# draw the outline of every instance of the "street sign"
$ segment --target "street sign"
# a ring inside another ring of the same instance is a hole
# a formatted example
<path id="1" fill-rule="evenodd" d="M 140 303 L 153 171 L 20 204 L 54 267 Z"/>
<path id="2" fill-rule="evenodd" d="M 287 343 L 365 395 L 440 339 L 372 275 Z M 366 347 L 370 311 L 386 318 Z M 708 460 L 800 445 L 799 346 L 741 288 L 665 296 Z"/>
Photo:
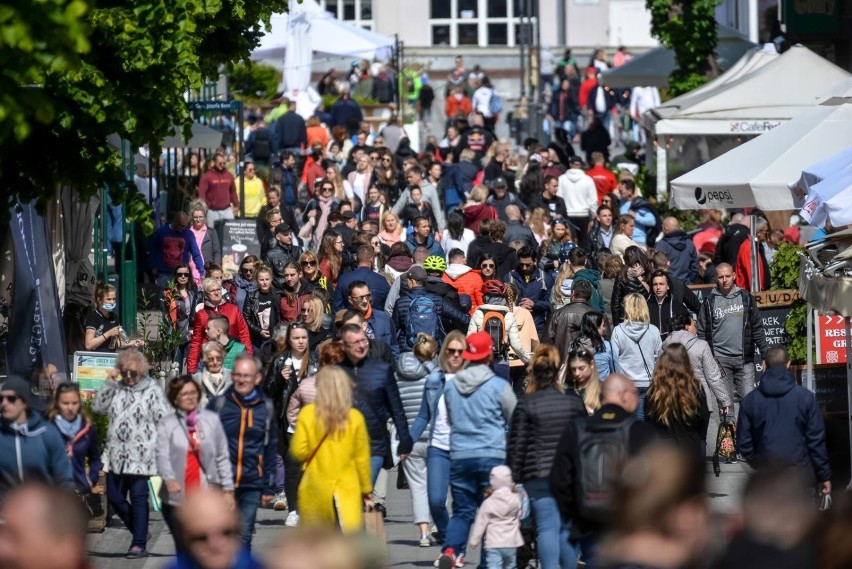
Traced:
<path id="1" fill-rule="evenodd" d="M 187 101 L 187 107 L 192 111 L 198 111 L 235 112 L 239 111 L 240 101 L 217 101 L 209 100 L 207 101 Z"/>
<path id="2" fill-rule="evenodd" d="M 817 314 L 815 318 L 816 326 L 817 364 L 833 364 L 846 363 L 846 336 L 844 318 L 838 315 L 831 315 Z"/>

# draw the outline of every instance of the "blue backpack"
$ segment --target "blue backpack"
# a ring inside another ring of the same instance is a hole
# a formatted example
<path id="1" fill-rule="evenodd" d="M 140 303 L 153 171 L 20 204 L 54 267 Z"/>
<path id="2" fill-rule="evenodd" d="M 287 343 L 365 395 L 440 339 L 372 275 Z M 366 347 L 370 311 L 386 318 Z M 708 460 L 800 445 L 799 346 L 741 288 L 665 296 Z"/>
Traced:
<path id="1" fill-rule="evenodd" d="M 492 93 L 489 102 L 489 109 L 492 115 L 496 115 L 503 111 L 503 105 L 502 100 L 497 93 L 496 90 L 492 89 Z"/>
<path id="2" fill-rule="evenodd" d="M 410 305 L 408 317 L 406 323 L 406 345 L 410 348 L 414 348 L 418 333 L 422 332 L 432 337 L 440 344 L 445 335 L 438 308 L 432 298 L 427 295 L 421 295 L 413 299 Z"/>

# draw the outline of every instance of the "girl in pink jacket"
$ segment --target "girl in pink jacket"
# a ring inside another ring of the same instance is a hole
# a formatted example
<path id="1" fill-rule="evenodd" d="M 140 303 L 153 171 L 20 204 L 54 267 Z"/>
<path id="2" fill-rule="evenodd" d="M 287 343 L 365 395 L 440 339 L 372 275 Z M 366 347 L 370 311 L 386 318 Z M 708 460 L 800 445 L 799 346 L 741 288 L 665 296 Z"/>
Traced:
<path id="1" fill-rule="evenodd" d="M 521 513 L 522 501 L 520 493 L 516 491 L 509 466 L 501 465 L 493 468 L 490 474 L 490 487 L 486 492 L 486 498 L 478 511 L 469 539 L 469 547 L 476 548 L 485 536 L 485 561 L 488 569 L 516 569 L 516 549 L 524 543 L 521 531 Z"/>

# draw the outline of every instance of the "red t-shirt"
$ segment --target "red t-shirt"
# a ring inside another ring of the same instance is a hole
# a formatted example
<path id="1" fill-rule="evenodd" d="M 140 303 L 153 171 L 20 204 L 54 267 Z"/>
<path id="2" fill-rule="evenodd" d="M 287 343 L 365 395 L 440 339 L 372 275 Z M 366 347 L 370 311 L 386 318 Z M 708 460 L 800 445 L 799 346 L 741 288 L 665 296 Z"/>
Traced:
<path id="1" fill-rule="evenodd" d="M 197 431 L 194 426 L 189 429 L 189 444 L 187 452 L 185 473 L 184 482 L 184 496 L 189 491 L 201 486 L 200 448 Z"/>

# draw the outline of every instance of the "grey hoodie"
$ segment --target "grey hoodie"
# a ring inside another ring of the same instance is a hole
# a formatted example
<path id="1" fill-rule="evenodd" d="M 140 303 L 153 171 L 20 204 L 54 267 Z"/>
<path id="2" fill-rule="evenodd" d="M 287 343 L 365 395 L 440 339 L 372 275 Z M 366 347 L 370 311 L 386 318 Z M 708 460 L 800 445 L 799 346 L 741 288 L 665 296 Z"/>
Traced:
<path id="1" fill-rule="evenodd" d="M 661 336 L 656 326 L 640 322 L 623 322 L 616 327 L 612 336 L 612 343 L 615 354 L 622 368 L 622 372 L 633 380 L 638 387 L 648 387 L 655 368 L 656 359 L 661 349 Z"/>
<path id="2" fill-rule="evenodd" d="M 407 422 L 410 430 L 418 414 L 424 394 L 424 389 L 427 376 L 438 367 L 437 361 L 421 362 L 413 352 L 406 352 L 401 354 L 397 363 L 396 374 L 397 385 Z M 424 432 L 418 442 L 428 442 L 429 432 Z"/>
<path id="3" fill-rule="evenodd" d="M 745 312 L 739 286 L 734 286 L 729 295 L 723 295 L 716 287 L 711 291 L 713 298 L 712 332 L 713 347 L 716 354 L 731 357 L 739 357 L 743 355 L 743 336 Z"/>
<path id="4" fill-rule="evenodd" d="M 444 393 L 451 427 L 450 450 L 450 460 L 473 458 L 495 458 L 501 460 L 506 460 L 506 444 L 505 429 L 510 420 L 517 403 L 511 384 L 499 377 L 486 365 L 473 365 L 458 372 L 454 378 L 446 383 Z"/>

